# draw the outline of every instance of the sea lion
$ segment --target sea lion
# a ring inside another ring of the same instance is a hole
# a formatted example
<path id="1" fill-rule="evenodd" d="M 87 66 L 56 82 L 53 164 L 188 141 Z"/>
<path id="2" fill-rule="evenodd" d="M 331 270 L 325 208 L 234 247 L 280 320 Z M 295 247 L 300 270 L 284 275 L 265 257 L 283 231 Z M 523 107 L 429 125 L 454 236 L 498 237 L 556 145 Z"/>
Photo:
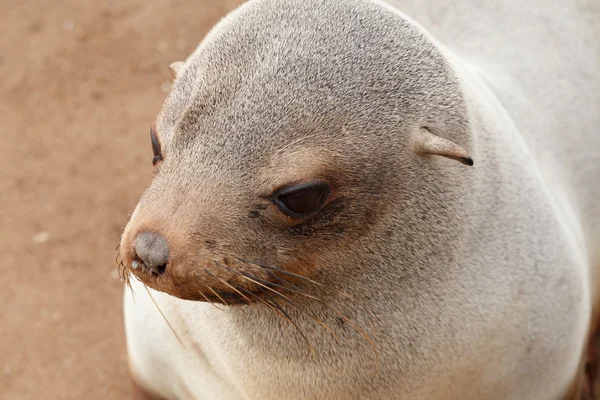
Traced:
<path id="1" fill-rule="evenodd" d="M 174 63 L 174 84 L 151 130 L 155 177 L 135 208 L 119 246 L 128 286 L 125 295 L 125 320 L 131 373 L 141 393 L 167 399 L 382 399 L 540 400 L 574 398 L 587 393 L 593 365 L 587 363 L 596 326 L 600 230 L 600 160 L 600 87 L 599 8 L 591 2 L 483 2 L 465 1 L 448 6 L 445 2 L 398 1 L 390 4 L 375 0 L 252 0 L 220 21 L 185 62 Z"/>

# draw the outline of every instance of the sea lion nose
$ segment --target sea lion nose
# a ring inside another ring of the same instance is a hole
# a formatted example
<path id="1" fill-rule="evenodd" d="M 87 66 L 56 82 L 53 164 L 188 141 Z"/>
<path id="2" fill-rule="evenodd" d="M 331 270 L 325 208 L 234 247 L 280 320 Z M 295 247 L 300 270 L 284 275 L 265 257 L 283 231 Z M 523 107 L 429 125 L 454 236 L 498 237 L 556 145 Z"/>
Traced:
<path id="1" fill-rule="evenodd" d="M 144 232 L 137 235 L 134 245 L 134 249 L 138 259 L 142 261 L 144 267 L 148 270 L 154 273 L 161 274 L 165 272 L 169 256 L 169 250 L 168 245 L 164 237 L 159 234 L 151 232 Z M 137 268 L 139 265 L 138 261 L 134 259 L 132 263 L 132 268 Z"/>

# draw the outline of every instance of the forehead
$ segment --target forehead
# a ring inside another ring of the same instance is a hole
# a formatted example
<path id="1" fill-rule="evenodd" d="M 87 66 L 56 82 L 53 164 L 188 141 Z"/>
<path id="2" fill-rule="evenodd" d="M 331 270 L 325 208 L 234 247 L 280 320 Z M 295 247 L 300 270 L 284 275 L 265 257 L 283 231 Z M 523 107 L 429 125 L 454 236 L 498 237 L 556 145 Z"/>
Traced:
<path id="1" fill-rule="evenodd" d="M 239 165 L 256 162 L 280 149 L 297 145 L 331 146 L 331 142 L 340 140 L 365 141 L 372 135 L 385 131 L 386 125 L 399 124 L 412 107 L 410 97 L 397 95 L 415 90 L 412 86 L 419 79 L 406 79 L 407 63 L 403 62 L 422 39 L 421 35 L 393 11 L 376 2 L 355 0 L 340 2 L 312 0 L 302 1 L 267 0 L 247 3 L 216 26 L 187 61 L 181 75 L 176 81 L 157 120 L 157 127 L 164 145 L 173 151 L 193 148 L 197 156 L 224 160 L 235 156 Z"/>

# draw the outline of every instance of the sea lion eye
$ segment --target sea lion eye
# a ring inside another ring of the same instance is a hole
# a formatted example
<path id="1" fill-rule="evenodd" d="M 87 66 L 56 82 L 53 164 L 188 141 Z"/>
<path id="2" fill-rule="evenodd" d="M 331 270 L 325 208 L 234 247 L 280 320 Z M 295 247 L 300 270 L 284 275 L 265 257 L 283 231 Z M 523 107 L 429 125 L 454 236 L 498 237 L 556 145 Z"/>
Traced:
<path id="1" fill-rule="evenodd" d="M 154 157 L 153 158 L 152 162 L 153 166 L 163 159 L 161 149 L 160 143 L 156 135 L 156 133 L 154 127 L 151 127 L 150 132 L 152 147 Z"/>
<path id="2" fill-rule="evenodd" d="M 316 213 L 323 205 L 329 196 L 330 190 L 329 186 L 323 182 L 311 183 L 288 187 L 278 190 L 273 197 L 273 202 L 282 212 L 290 217 L 297 218 L 306 218 Z"/>

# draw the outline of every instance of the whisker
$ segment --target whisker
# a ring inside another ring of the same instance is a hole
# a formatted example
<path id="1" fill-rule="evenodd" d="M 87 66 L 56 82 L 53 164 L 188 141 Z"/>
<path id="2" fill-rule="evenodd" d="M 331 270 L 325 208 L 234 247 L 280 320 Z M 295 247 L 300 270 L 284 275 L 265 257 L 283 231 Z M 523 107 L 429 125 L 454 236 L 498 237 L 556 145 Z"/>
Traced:
<path id="1" fill-rule="evenodd" d="M 284 310 L 271 298 L 272 303 L 265 300 L 256 294 L 239 286 L 235 285 L 238 289 L 247 293 L 250 295 L 255 297 L 262 303 L 272 310 L 280 317 L 292 325 L 299 333 L 303 339 L 307 344 L 312 352 L 314 353 L 314 349 L 302 331 L 294 321 L 290 317 L 286 311 Z M 267 293 L 262 292 L 268 297 L 269 297 Z"/>
<path id="2" fill-rule="evenodd" d="M 121 261 L 121 265 L 120 267 L 122 268 L 124 281 L 125 281 L 127 285 L 130 285 L 130 273 L 125 266 L 123 262 L 124 261 Z"/>
<path id="3" fill-rule="evenodd" d="M 118 276 L 119 276 L 121 280 L 125 281 L 127 279 L 126 274 L 126 269 L 123 262 L 121 261 L 120 260 L 118 267 Z"/>
<path id="4" fill-rule="evenodd" d="M 276 277 L 281 282 L 286 282 L 283 286 L 274 284 L 272 282 L 268 282 L 268 284 L 299 294 L 323 304 L 323 306 L 332 311 L 350 325 L 365 339 L 372 349 L 375 356 L 376 371 L 379 372 L 379 354 L 376 345 L 369 335 L 362 329 L 351 319 L 322 299 L 306 294 L 301 290 L 295 291 L 284 285 L 286 284 L 297 289 L 297 287 L 293 285 L 285 279 L 281 277 Z M 354 297 L 342 291 L 328 287 L 311 279 L 280 268 L 248 260 L 241 258 L 237 258 L 238 261 L 260 267 L 267 273 L 270 271 L 275 272 L 268 275 L 275 276 L 275 273 L 281 273 L 316 285 L 326 290 L 330 290 L 340 294 L 350 299 L 354 300 Z M 266 286 L 256 281 L 254 283 L 262 287 Z M 266 288 L 278 294 L 281 294 L 268 287 Z M 235 272 L 239 275 L 244 276 L 244 274 Z M 252 278 L 261 280 L 253 276 Z M 267 294 L 263 291 L 262 293 Z"/>
<path id="5" fill-rule="evenodd" d="M 224 265 L 220 265 L 220 263 L 216 262 L 214 263 L 218 265 L 230 272 L 236 275 L 241 276 L 250 280 L 254 279 L 254 283 L 272 291 L 281 298 L 289 304 L 293 305 L 295 307 L 300 311 L 305 314 L 309 316 L 319 324 L 333 335 L 340 344 L 342 342 L 336 333 L 328 326 L 316 317 L 307 311 L 300 307 L 293 301 L 286 296 L 264 285 L 260 285 L 259 281 L 268 285 L 272 285 L 280 288 L 288 290 L 292 292 L 304 295 L 311 299 L 318 300 L 318 299 L 314 297 L 307 294 L 300 290 L 296 291 L 288 288 L 287 287 L 270 282 L 268 282 L 249 274 L 233 270 Z M 212 275 L 209 271 L 205 271 L 207 272 Z M 287 283 L 292 286 L 294 285 Z M 233 288 L 230 284 L 229 286 Z"/>
<path id="6" fill-rule="evenodd" d="M 139 297 L 135 291 L 134 290 L 132 285 L 131 284 L 131 275 L 132 275 L 128 270 L 127 272 L 127 281 L 126 281 L 129 288 L 132 293 L 132 297 L 134 298 L 134 303 L 135 301 L 135 297 Z M 141 280 L 135 275 L 133 275 L 134 279 L 135 279 L 139 282 L 141 282 Z"/>
<path id="7" fill-rule="evenodd" d="M 271 291 L 279 294 L 278 292 L 262 283 L 259 282 L 247 275 L 246 273 L 240 272 L 239 275 L 240 276 L 252 282 L 261 287 Z"/>
<path id="8" fill-rule="evenodd" d="M 311 296 L 306 296 L 324 305 L 328 309 L 332 311 L 351 325 L 356 331 L 362 335 L 364 339 L 368 342 L 372 349 L 375 355 L 376 363 L 376 370 L 379 371 L 379 354 L 375 345 L 375 344 L 369 335 L 364 332 L 355 322 L 345 315 L 340 311 L 322 299 Z M 328 330 L 337 337 L 329 328 Z M 274 292 L 280 295 L 282 295 L 275 291 Z"/>
<path id="9" fill-rule="evenodd" d="M 123 264 L 122 260 L 120 260 L 120 252 L 116 255 L 115 259 L 115 263 L 117 264 L 118 275 L 121 280 L 124 280 L 124 274 L 123 276 L 124 271 L 121 268 Z"/>
<path id="10" fill-rule="evenodd" d="M 209 270 L 205 269 L 205 272 L 214 278 L 218 280 L 224 284 L 225 285 L 229 287 L 246 300 L 248 304 L 251 304 L 252 303 L 244 294 L 239 291 L 233 286 L 224 280 L 211 273 Z"/>
<path id="11" fill-rule="evenodd" d="M 312 318 L 316 322 L 324 328 L 330 333 L 331 333 L 338 342 L 341 343 L 341 340 L 335 332 L 327 325 L 315 316 L 301 307 L 300 307 L 292 300 L 288 297 L 281 293 L 271 288 L 261 285 L 275 294 L 287 303 L 295 307 L 296 309 Z M 245 273 L 241 273 L 247 278 L 250 279 L 254 278 L 260 281 L 260 279 Z M 308 297 L 317 301 L 321 299 L 310 296 Z M 279 285 L 275 285 L 285 289 L 288 289 L 284 287 Z M 269 282 L 262 281 L 268 284 L 273 284 Z"/>
<path id="12" fill-rule="evenodd" d="M 272 271 L 288 275 L 292 277 L 306 281 L 323 288 L 337 293 L 350 299 L 355 300 L 352 296 L 340 290 L 334 288 L 328 287 L 307 277 L 288 271 L 284 269 L 264 264 L 265 263 L 256 262 L 244 259 L 238 258 L 239 261 L 250 264 L 260 267 L 268 273 L 269 270 Z"/>
<path id="13" fill-rule="evenodd" d="M 299 286 L 294 285 L 288 281 L 274 273 L 273 272 L 268 270 L 264 270 L 269 276 L 275 279 L 284 285 L 286 285 L 300 292 L 303 292 L 303 290 L 298 287 Z"/>
<path id="14" fill-rule="evenodd" d="M 119 276 L 131 290 L 133 293 L 133 289 L 131 285 L 130 278 L 130 274 L 123 262 L 123 260 L 120 260 L 118 267 L 118 272 Z"/>
<path id="15" fill-rule="evenodd" d="M 222 311 L 224 310 L 224 309 L 218 306 L 213 302 L 210 301 L 202 291 L 199 291 L 200 295 L 204 298 L 206 302 L 211 304 L 212 305 L 216 308 Z M 204 286 L 208 287 L 207 288 L 209 287 L 205 284 Z"/>
<path id="16" fill-rule="evenodd" d="M 272 290 L 264 284 L 270 285 L 284 289 L 288 290 L 288 291 L 303 295 L 314 300 L 318 300 L 317 298 L 310 295 L 301 290 L 290 283 L 284 280 L 286 282 L 291 286 L 298 290 L 287 288 L 287 287 L 263 280 L 253 275 L 244 272 L 236 271 L 220 263 L 216 262 L 216 264 L 227 270 L 229 272 L 235 275 L 243 277 L 250 279 L 254 279 L 252 282 L 267 289 Z"/>
<path id="17" fill-rule="evenodd" d="M 185 346 L 180 338 L 177 334 L 173 327 L 171 325 L 166 317 L 158 305 L 151 293 L 146 284 L 144 284 L 144 286 L 149 296 L 159 312 L 164 320 L 169 327 L 181 345 L 185 348 Z"/>
<path id="18" fill-rule="evenodd" d="M 270 285 L 286 290 L 290 292 L 295 293 L 314 300 L 320 300 L 320 299 L 304 292 L 305 291 L 299 290 L 295 290 L 285 286 L 263 280 L 248 273 L 244 272 L 240 272 L 241 275 L 249 279 L 253 279 L 255 283 L 270 290 L 274 290 L 264 285 Z M 278 293 L 280 292 L 275 292 Z"/>
<path id="19" fill-rule="evenodd" d="M 260 267 L 264 269 L 267 269 L 283 273 L 299 279 L 305 280 L 318 286 L 324 286 L 324 285 L 311 279 L 301 275 L 297 274 L 278 268 L 270 266 L 265 264 L 244 259 L 238 258 L 238 260 L 244 263 L 255 265 Z"/>
<path id="20" fill-rule="evenodd" d="M 354 321 L 335 308 L 328 304 L 324 303 L 324 305 L 335 313 L 341 318 L 348 323 L 358 332 L 362 335 L 364 339 L 368 342 L 374 353 L 375 357 L 375 365 L 376 373 L 379 373 L 379 354 L 377 348 L 375 344 L 369 335 L 364 332 Z"/>
<path id="21" fill-rule="evenodd" d="M 260 302 L 264 304 L 270 309 L 274 311 L 276 315 L 277 315 L 284 320 L 286 320 L 285 319 L 284 315 L 279 312 L 278 311 L 278 310 L 254 293 L 240 286 L 236 285 L 234 285 L 235 287 L 241 291 L 245 292 L 250 295 L 256 297 Z"/>
<path id="22" fill-rule="evenodd" d="M 299 327 L 292 319 L 289 315 L 269 294 L 265 292 L 260 292 L 262 293 L 269 298 L 269 299 L 273 306 L 277 308 L 287 319 L 296 329 L 306 343 L 313 354 L 315 353 L 315 349 L 314 348 L 308 340 L 304 333 Z"/>
<path id="23" fill-rule="evenodd" d="M 207 285 L 204 286 L 207 286 L 210 291 L 218 298 L 221 300 L 224 305 L 228 306 L 230 304 L 224 300 L 213 288 Z"/>
<path id="24" fill-rule="evenodd" d="M 286 296 L 267 286 L 261 283 L 254 279 L 255 277 L 251 275 L 246 273 L 240 272 L 240 275 L 245 278 L 258 285 L 276 294 L 280 297 L 293 304 L 293 301 L 291 300 Z"/>
<path id="25" fill-rule="evenodd" d="M 376 366 L 376 370 L 379 371 L 379 354 L 373 341 L 368 334 L 367 334 L 353 321 L 338 310 L 323 300 L 319 298 L 313 296 L 297 293 L 314 300 L 322 304 L 329 309 L 335 313 L 351 325 L 356 331 L 362 335 L 364 339 L 368 342 L 372 349 L 375 355 Z M 249 262 L 251 264 L 257 265 L 263 268 L 272 270 L 274 271 L 286 273 L 292 276 L 296 276 L 300 277 L 299 275 L 274 267 L 264 265 L 264 264 Z M 338 292 L 351 298 L 352 297 L 342 292 Z M 321 284 L 316 282 L 315 283 L 322 287 L 325 287 Z M 307 278 L 302 277 L 311 282 L 315 282 Z M 261 286 L 265 286 L 261 284 Z"/>
<path id="26" fill-rule="evenodd" d="M 130 272 L 126 267 L 123 262 L 122 259 L 120 264 L 123 272 L 124 281 L 127 282 L 125 283 L 131 287 L 130 280 L 131 273 Z"/>

